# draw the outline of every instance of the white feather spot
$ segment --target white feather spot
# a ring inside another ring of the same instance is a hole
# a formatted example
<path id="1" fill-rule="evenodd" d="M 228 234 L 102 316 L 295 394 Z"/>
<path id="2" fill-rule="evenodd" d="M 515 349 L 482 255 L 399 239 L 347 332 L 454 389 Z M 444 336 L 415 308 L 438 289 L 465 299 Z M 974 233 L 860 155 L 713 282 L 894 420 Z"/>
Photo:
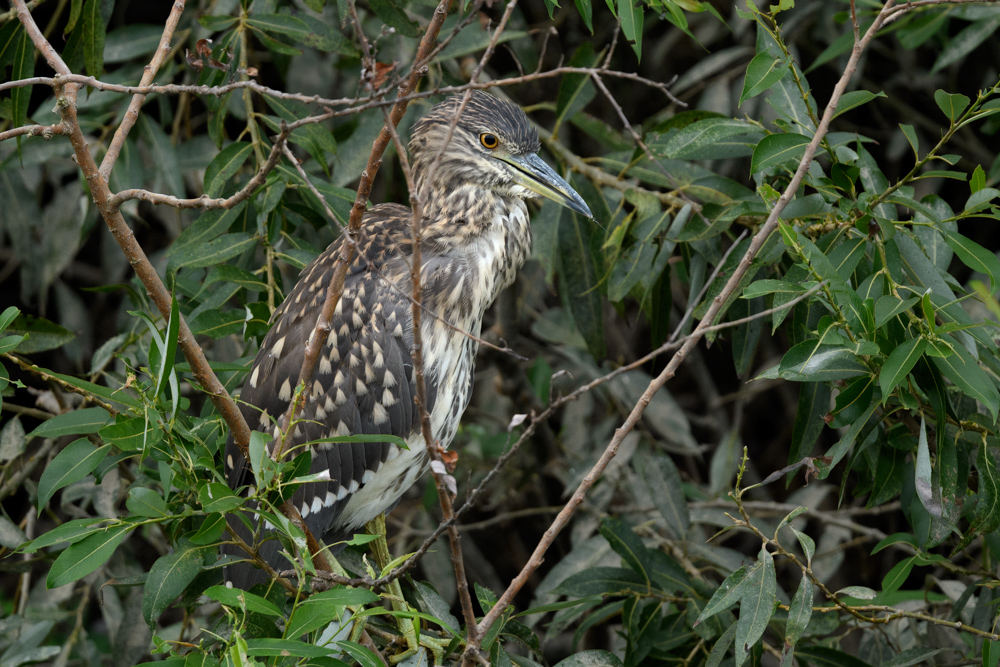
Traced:
<path id="1" fill-rule="evenodd" d="M 253 370 L 250 379 L 250 383 L 251 387 L 256 388 L 258 379 L 259 371 L 260 367 L 256 366 Z"/>
<path id="2" fill-rule="evenodd" d="M 332 491 L 327 491 L 325 498 L 324 505 L 326 507 L 330 507 L 337 501 L 337 497 Z"/>
<path id="3" fill-rule="evenodd" d="M 303 519 L 307 517 L 310 512 L 310 508 L 308 504 L 304 502 L 300 509 L 300 514 Z"/>
<path id="4" fill-rule="evenodd" d="M 227 468 L 232 469 L 234 466 L 232 455 L 231 454 L 226 457 Z"/>
<path id="5" fill-rule="evenodd" d="M 376 471 L 370 470 L 366 470 L 362 477 L 361 484 L 365 485 L 372 481 L 375 475 Z"/>
<path id="6" fill-rule="evenodd" d="M 312 501 L 311 510 L 314 513 L 318 513 L 322 509 L 323 505 L 323 500 L 319 496 L 315 496 Z"/>
<path id="7" fill-rule="evenodd" d="M 335 405 L 338 406 L 342 405 L 347 402 L 346 396 L 343 390 L 338 388 L 335 400 Z"/>
<path id="8" fill-rule="evenodd" d="M 281 386 L 278 394 L 279 399 L 286 402 L 290 400 L 291 396 L 291 388 L 290 381 L 287 377 Z"/>
<path id="9" fill-rule="evenodd" d="M 348 491 L 345 486 L 341 485 L 338 491 L 336 498 L 338 501 L 342 500 L 347 497 Z"/>
<path id="10" fill-rule="evenodd" d="M 376 402 L 373 407 L 373 423 L 377 425 L 387 422 L 389 418 L 388 414 L 384 407 L 380 402 Z"/>
<path id="11" fill-rule="evenodd" d="M 285 342 L 285 337 L 283 336 L 276 341 L 271 350 L 271 355 L 276 358 L 280 358 Z"/>
<path id="12" fill-rule="evenodd" d="M 390 407 L 396 404 L 397 401 L 394 395 L 390 389 L 385 389 L 382 398 L 382 402 L 386 407 Z"/>
<path id="13" fill-rule="evenodd" d="M 317 379 L 314 383 L 312 392 L 314 397 L 322 396 L 325 391 L 323 384 Z"/>
<path id="14" fill-rule="evenodd" d="M 326 357 L 321 357 L 319 364 L 319 372 L 321 375 L 332 374 L 332 364 L 330 359 Z"/>
<path id="15" fill-rule="evenodd" d="M 352 479 L 348 489 L 348 492 L 352 494 L 356 492 L 359 488 L 359 484 L 357 480 Z"/>
<path id="16" fill-rule="evenodd" d="M 342 421 L 340 421 L 336 430 L 335 435 L 340 436 L 347 436 L 351 434 L 346 424 Z"/>
<path id="17" fill-rule="evenodd" d="M 361 318 L 357 312 L 352 312 L 352 322 L 354 327 L 359 329 L 363 327 L 363 322 Z"/>
<path id="18" fill-rule="evenodd" d="M 386 387 L 391 387 L 396 384 L 396 380 L 394 374 L 390 371 L 386 371 L 383 380 L 383 385 Z"/>
<path id="19" fill-rule="evenodd" d="M 356 382 L 356 396 L 362 396 L 366 394 L 368 390 L 367 387 L 359 377 Z"/>

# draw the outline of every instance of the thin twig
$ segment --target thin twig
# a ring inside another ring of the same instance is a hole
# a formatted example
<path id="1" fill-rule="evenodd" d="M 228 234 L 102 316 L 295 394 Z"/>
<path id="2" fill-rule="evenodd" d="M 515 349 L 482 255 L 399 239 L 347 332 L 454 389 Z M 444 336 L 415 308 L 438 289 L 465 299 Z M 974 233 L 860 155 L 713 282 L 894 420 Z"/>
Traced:
<path id="1" fill-rule="evenodd" d="M 17 365 L 22 369 L 31 373 L 44 380 L 55 384 L 63 389 L 83 396 L 84 398 L 106 410 L 113 416 L 118 414 L 118 410 L 109 403 L 93 393 L 89 392 L 53 375 L 37 366 L 31 364 L 10 353 L 3 353 L 3 357 L 11 361 Z"/>
<path id="2" fill-rule="evenodd" d="M 259 187 L 265 184 L 267 175 L 277 166 L 288 138 L 294 128 L 282 120 L 279 134 L 274 137 L 271 150 L 266 161 L 238 192 L 227 198 L 211 198 L 206 194 L 198 198 L 180 199 L 174 196 L 150 192 L 142 189 L 128 189 L 115 194 L 110 199 L 110 205 L 116 209 L 127 201 L 136 199 L 154 204 L 162 204 L 182 209 L 191 208 L 200 208 L 205 210 L 230 209 L 250 198 Z"/>
<path id="3" fill-rule="evenodd" d="M 31 125 L 23 126 L 2 132 L 0 132 L 0 141 L 20 136 L 26 136 L 30 137 L 37 136 L 41 136 L 47 140 L 56 135 L 64 135 L 68 134 L 68 129 L 61 123 L 51 125 Z"/>

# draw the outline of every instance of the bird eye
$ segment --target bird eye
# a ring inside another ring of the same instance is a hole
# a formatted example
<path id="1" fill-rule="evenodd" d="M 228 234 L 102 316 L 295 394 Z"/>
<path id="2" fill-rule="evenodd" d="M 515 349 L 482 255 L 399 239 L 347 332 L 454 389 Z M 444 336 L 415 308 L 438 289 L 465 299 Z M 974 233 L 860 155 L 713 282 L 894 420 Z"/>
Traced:
<path id="1" fill-rule="evenodd" d="M 484 133 L 480 135 L 480 139 L 482 146 L 488 149 L 493 149 L 497 148 L 499 144 L 499 140 L 494 134 L 488 133 Z"/>

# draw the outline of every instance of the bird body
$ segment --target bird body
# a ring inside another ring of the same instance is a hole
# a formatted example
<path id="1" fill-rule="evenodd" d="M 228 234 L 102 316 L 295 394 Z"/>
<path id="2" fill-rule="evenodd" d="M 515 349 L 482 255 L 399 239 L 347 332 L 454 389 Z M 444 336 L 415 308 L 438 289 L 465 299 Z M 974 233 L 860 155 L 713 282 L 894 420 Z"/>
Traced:
<path id="1" fill-rule="evenodd" d="M 411 139 L 412 171 L 422 204 L 421 335 L 428 410 L 433 438 L 443 447 L 450 445 L 471 395 L 475 357 L 484 313 L 500 292 L 512 283 L 531 250 L 531 236 L 525 198 L 538 195 L 563 197 L 571 207 L 589 213 L 579 196 L 535 155 L 538 137 L 520 108 L 481 92 L 471 98 L 445 150 L 441 151 L 462 98 L 452 98 L 440 104 L 414 125 Z M 412 211 L 398 204 L 373 206 L 363 217 L 356 252 L 305 402 L 284 448 L 293 457 L 310 446 L 313 472 L 327 479 L 302 485 L 291 498 L 311 531 L 328 543 L 345 539 L 393 505 L 427 468 L 428 459 L 420 428 L 413 364 L 413 332 L 411 266 L 413 254 Z M 295 390 L 307 340 L 312 333 L 342 249 L 338 239 L 312 262 L 272 317 L 272 327 L 262 343 L 241 396 L 241 410 L 251 427 L 272 435 L 269 451 L 280 438 L 279 424 Z M 235 490 L 254 483 L 246 461 L 230 437 L 225 454 L 228 481 Z M 227 579 L 241 589 L 264 580 L 261 572 L 244 563 L 227 567 Z M 400 436 L 409 449 L 387 442 L 348 443 L 315 441 L 354 434 Z M 281 570 L 277 541 L 268 539 L 259 545 L 259 556 Z M 230 524 L 249 545 L 256 542 L 243 522 L 230 518 Z"/>

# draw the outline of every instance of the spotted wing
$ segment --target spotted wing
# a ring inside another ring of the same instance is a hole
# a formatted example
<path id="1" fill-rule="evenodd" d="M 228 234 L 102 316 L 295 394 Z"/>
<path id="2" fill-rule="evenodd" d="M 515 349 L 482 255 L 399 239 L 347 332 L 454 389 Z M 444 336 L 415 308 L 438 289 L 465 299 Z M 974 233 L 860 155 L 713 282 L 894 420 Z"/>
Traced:
<path id="1" fill-rule="evenodd" d="M 303 484 L 291 498 L 315 536 L 340 539 L 344 534 L 338 520 L 353 495 L 370 482 L 389 459 L 399 454 L 389 442 L 347 443 L 315 443 L 324 438 L 357 434 L 391 434 L 405 439 L 419 429 L 411 355 L 412 323 L 410 303 L 402 289 L 394 285 L 387 273 L 400 274 L 402 260 L 396 240 L 409 222 L 409 210 L 396 206 L 380 206 L 369 211 L 365 232 L 347 276 L 342 297 L 335 312 L 330 335 L 324 345 L 304 407 L 285 446 L 295 457 L 306 445 L 312 449 L 312 473 L 328 471 L 330 480 Z M 273 325 L 259 351 L 241 395 L 241 409 L 251 428 L 274 435 L 295 391 L 307 340 L 312 332 L 340 253 L 340 243 L 334 243 L 302 272 L 300 280 L 273 317 Z M 228 482 L 234 490 L 253 483 L 253 474 L 230 437 L 225 454 Z M 249 566 L 228 567 L 227 577 L 241 589 L 263 580 L 263 574 Z M 259 554 L 275 567 L 284 568 L 275 539 L 262 543 Z M 238 518 L 230 522 L 247 539 L 253 539 Z"/>

